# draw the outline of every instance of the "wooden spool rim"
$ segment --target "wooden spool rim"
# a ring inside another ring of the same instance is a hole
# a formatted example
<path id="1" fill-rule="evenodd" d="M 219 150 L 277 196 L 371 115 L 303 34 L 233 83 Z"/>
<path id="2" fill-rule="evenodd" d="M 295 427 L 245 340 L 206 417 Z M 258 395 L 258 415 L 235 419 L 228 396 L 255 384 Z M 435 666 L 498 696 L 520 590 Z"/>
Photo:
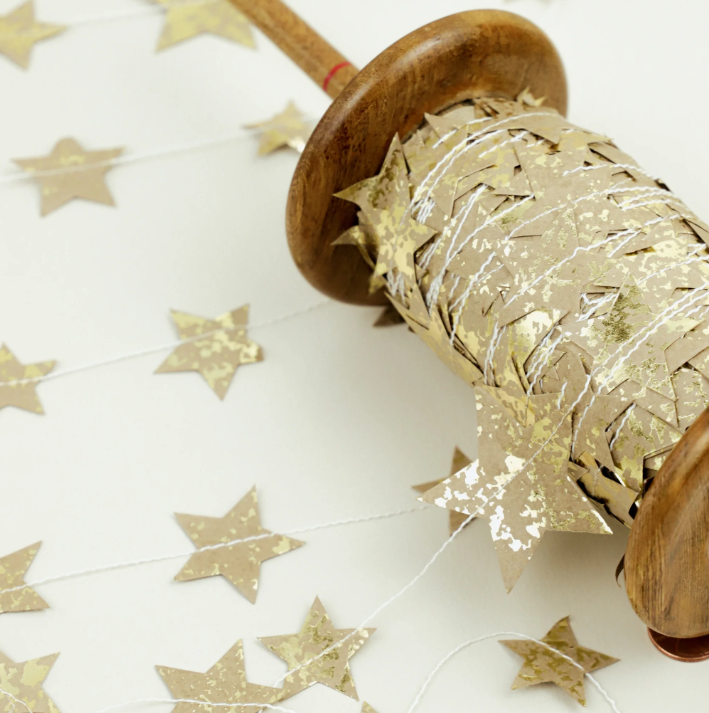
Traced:
<path id="1" fill-rule="evenodd" d="M 379 172 L 392 138 L 398 133 L 403 138 L 419 126 L 426 113 L 437 113 L 458 102 L 490 93 L 514 98 L 527 87 L 537 97 L 545 97 L 545 104 L 565 114 L 567 106 L 567 84 L 561 59 L 548 37 L 531 22 L 505 11 L 479 10 L 452 15 L 418 29 L 390 47 L 361 71 L 335 100 L 315 130 L 302 155 L 293 178 L 287 208 L 287 235 L 293 258 L 306 279 L 321 292 L 340 301 L 363 305 L 384 304 L 383 293 L 369 294 L 370 270 L 354 246 L 333 247 L 331 243 L 356 222 L 357 207 L 332 195 Z"/>

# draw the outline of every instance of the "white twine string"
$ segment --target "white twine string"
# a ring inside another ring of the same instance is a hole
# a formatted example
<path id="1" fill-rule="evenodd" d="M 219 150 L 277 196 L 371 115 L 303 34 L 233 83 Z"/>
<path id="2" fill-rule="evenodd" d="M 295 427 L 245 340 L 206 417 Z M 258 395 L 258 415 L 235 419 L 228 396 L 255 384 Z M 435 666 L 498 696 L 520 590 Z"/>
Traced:
<path id="1" fill-rule="evenodd" d="M 394 518 L 400 516 L 430 510 L 425 505 L 405 509 L 355 518 L 339 520 L 327 523 L 295 529 L 278 533 L 271 532 L 193 549 L 189 551 L 129 561 L 123 561 L 52 576 L 7 589 L 0 589 L 0 595 L 16 592 L 49 584 L 107 572 L 190 557 L 198 553 L 223 549 L 280 535 L 293 536 L 330 528 Z"/>
<path id="2" fill-rule="evenodd" d="M 246 139 L 259 133 L 259 128 L 242 129 L 237 132 L 220 137 L 173 145 L 141 152 L 129 153 L 107 160 L 90 163 L 69 165 L 57 168 L 33 171 L 18 171 L 0 175 L 0 185 L 21 182 L 48 177 L 95 170 L 99 168 L 108 168 L 157 159 L 173 155 L 188 153 L 205 149 L 218 147 Z M 306 123 L 312 123 L 317 120 L 307 116 L 302 120 Z"/>
<path id="3" fill-rule="evenodd" d="M 0 382 L 0 387 L 9 386 L 13 387 L 42 382 L 67 376 L 141 357 L 177 348 L 182 345 L 200 341 L 208 338 L 218 333 L 235 331 L 248 329 L 250 331 L 272 326 L 299 316 L 312 312 L 332 303 L 329 299 L 311 305 L 301 310 L 295 311 L 265 322 L 250 325 L 244 324 L 221 328 L 188 338 L 162 345 L 129 352 L 79 366 L 51 372 L 47 375 L 32 377 L 4 382 Z"/>

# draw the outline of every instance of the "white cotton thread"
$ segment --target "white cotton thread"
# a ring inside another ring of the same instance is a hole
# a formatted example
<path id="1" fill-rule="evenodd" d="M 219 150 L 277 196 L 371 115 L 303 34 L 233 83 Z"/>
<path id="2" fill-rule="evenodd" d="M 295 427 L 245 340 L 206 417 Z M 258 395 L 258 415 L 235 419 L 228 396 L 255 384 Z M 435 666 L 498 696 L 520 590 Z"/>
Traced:
<path id="1" fill-rule="evenodd" d="M 277 533 L 271 533 L 256 535 L 192 549 L 188 552 L 183 552 L 129 561 L 123 561 L 52 576 L 7 589 L 0 589 L 0 595 L 21 591 L 27 589 L 97 574 L 145 565 L 170 561 L 190 557 L 201 552 L 212 551 L 260 540 L 280 535 L 287 536 L 294 536 L 330 528 L 388 519 L 430 510 L 425 505 L 361 517 L 338 520 L 327 523 L 299 528 Z"/>
<path id="2" fill-rule="evenodd" d="M 33 171 L 18 171 L 0 175 L 0 185 L 9 184 L 56 176 L 95 170 L 99 168 L 109 168 L 162 158 L 173 155 L 178 155 L 221 146 L 237 142 L 252 137 L 258 133 L 258 129 L 243 129 L 238 132 L 220 137 L 173 145 L 141 152 L 127 153 L 108 160 L 85 164 L 79 164 L 58 168 Z M 303 120 L 312 123 L 315 119 L 308 118 Z"/>
<path id="3" fill-rule="evenodd" d="M 615 702 L 592 674 L 586 672 L 584 668 L 570 657 L 546 643 L 516 631 L 500 631 L 463 642 L 447 654 L 434 668 L 425 681 L 416 697 L 406 713 L 413 713 L 421 702 L 427 690 L 441 669 L 458 654 L 470 647 L 482 642 L 503 637 L 517 637 L 541 645 L 557 655 L 565 659 L 584 672 L 604 698 L 614 713 L 620 713 Z"/>
<path id="4" fill-rule="evenodd" d="M 642 167 L 630 164 L 609 162 L 598 165 L 588 166 L 582 166 L 568 170 L 562 174 L 562 178 L 579 172 L 584 172 L 609 168 L 621 168 L 630 171 L 635 171 L 658 183 L 663 183 L 662 179 L 652 175 L 642 168 Z"/>
<path id="5" fill-rule="evenodd" d="M 617 428 L 615 433 L 613 437 L 609 443 L 609 450 L 613 451 L 612 450 L 621 433 L 629 418 L 636 405 L 634 402 L 626 411 Z"/>
<path id="6" fill-rule="evenodd" d="M 7 382 L 0 382 L 0 387 L 11 386 L 11 387 L 48 381 L 141 357 L 177 348 L 181 345 L 203 340 L 222 332 L 229 332 L 247 329 L 251 331 L 272 326 L 299 316 L 307 314 L 333 303 L 330 299 L 318 302 L 303 309 L 292 312 L 262 323 L 244 324 L 221 328 L 192 337 L 162 345 L 125 353 L 87 364 L 62 370 L 53 371 L 46 375 L 15 380 Z"/>

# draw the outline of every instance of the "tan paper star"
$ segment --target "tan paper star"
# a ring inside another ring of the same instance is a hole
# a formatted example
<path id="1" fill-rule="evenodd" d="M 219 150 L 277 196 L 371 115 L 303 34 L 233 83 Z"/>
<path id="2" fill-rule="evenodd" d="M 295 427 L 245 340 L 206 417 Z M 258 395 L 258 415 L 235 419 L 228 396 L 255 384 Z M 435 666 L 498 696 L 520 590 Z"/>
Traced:
<path id="1" fill-rule="evenodd" d="M 613 534 L 605 522 L 569 475 L 568 466 L 571 443 L 571 417 L 565 417 L 556 395 L 529 398 L 534 422 L 529 426 L 521 426 L 496 399 L 496 390 L 489 387 L 475 387 L 478 412 L 479 458 L 461 471 L 424 494 L 420 500 L 468 515 L 478 515 L 488 520 L 507 591 L 511 591 L 547 531 L 584 532 L 594 534 Z"/>
<path id="2" fill-rule="evenodd" d="M 312 128 L 306 120 L 304 115 L 293 102 L 289 102 L 285 110 L 266 121 L 245 125 L 247 129 L 257 130 L 260 135 L 259 155 L 266 155 L 284 147 L 289 147 L 300 153 L 304 150 L 306 143 L 312 132 Z"/>
<path id="3" fill-rule="evenodd" d="M 49 373 L 55 367 L 56 361 L 48 361 L 25 365 L 19 362 L 7 346 L 3 344 L 0 348 L 0 409 L 10 405 L 42 415 L 44 411 L 36 391 L 36 386 L 39 379 Z"/>
<path id="4" fill-rule="evenodd" d="M 33 713 L 60 713 L 54 701 L 44 691 L 42 685 L 49 673 L 59 654 L 55 654 L 17 664 L 0 651 L 0 713 L 17 713 L 25 708 Z M 18 701 L 25 705 L 18 707 Z"/>
<path id="5" fill-rule="evenodd" d="M 216 518 L 182 514 L 175 514 L 179 524 L 200 551 L 193 554 L 185 565 L 175 577 L 176 581 L 187 581 L 220 575 L 229 580 L 251 603 L 255 603 L 258 590 L 261 563 L 303 546 L 304 542 L 276 534 L 261 527 L 257 493 L 254 487 L 239 503 L 222 518 Z M 250 541 L 212 549 L 207 548 L 251 537 L 258 538 Z"/>
<path id="6" fill-rule="evenodd" d="M 578 645 L 577 641 L 569 623 L 569 616 L 555 624 L 541 641 L 548 645 L 551 649 L 528 640 L 508 640 L 499 642 L 525 659 L 524 663 L 512 686 L 513 690 L 548 682 L 553 683 L 561 688 L 582 705 L 586 705 L 584 682 L 585 674 L 593 672 L 618 662 L 618 659 Z M 578 666 L 567 659 L 572 659 Z"/>
<path id="7" fill-rule="evenodd" d="M 364 702 L 362 708 L 361 713 L 377 713 L 368 703 Z"/>
<path id="8" fill-rule="evenodd" d="M 79 198 L 115 207 L 115 202 L 107 186 L 105 177 L 107 172 L 113 167 L 113 160 L 123 153 L 123 148 L 94 151 L 87 151 L 73 138 L 66 138 L 59 141 L 48 156 L 13 160 L 17 165 L 37 180 L 41 188 L 41 215 L 45 216 L 61 207 L 72 200 Z"/>
<path id="9" fill-rule="evenodd" d="M 240 308 L 219 316 L 213 320 L 181 312 L 172 311 L 172 317 L 181 339 L 187 343 L 178 346 L 172 353 L 158 368 L 155 373 L 170 373 L 190 371 L 198 371 L 218 397 L 223 400 L 239 365 L 260 362 L 263 358 L 261 347 L 246 336 L 246 327 L 248 322 L 249 306 L 245 305 Z"/>
<path id="10" fill-rule="evenodd" d="M 286 677 L 282 699 L 288 698 L 304 690 L 317 683 L 321 683 L 350 697 L 358 700 L 348 661 L 368 640 L 376 629 L 335 629 L 319 598 L 316 599 L 299 633 L 290 635 L 259 638 L 261 642 L 287 663 L 290 671 L 298 669 Z M 319 656 L 329 648 L 334 647 L 327 654 Z"/>
<path id="11" fill-rule="evenodd" d="M 453 455 L 449 477 L 451 477 L 473 462 L 465 455 L 457 446 Z M 452 510 L 449 513 L 449 532 L 451 536 L 465 523 L 469 516 Z M 443 482 L 445 478 L 412 486 L 415 491 L 423 494 Z"/>
<path id="12" fill-rule="evenodd" d="M 166 15 L 165 24 L 157 47 L 159 51 L 204 33 L 210 33 L 252 48 L 256 46 L 250 26 L 243 14 L 227 0 L 153 0 L 165 8 Z"/>
<path id="13" fill-rule="evenodd" d="M 48 604 L 30 587 L 25 585 L 24 576 L 31 564 L 41 544 L 37 543 L 4 557 L 0 558 L 0 613 L 36 611 L 49 608 Z"/>
<path id="14" fill-rule="evenodd" d="M 159 666 L 156 668 L 175 699 L 183 699 L 191 702 L 178 702 L 172 713 L 203 713 L 209 710 L 221 710 L 207 704 L 252 703 L 258 704 L 253 706 L 236 706 L 232 709 L 249 713 L 258 713 L 263 710 L 261 704 L 272 704 L 279 700 L 282 690 L 271 687 L 249 683 L 246 678 L 242 640 L 240 640 L 213 666 L 205 673 L 201 673 Z"/>
<path id="15" fill-rule="evenodd" d="M 59 34 L 65 30 L 64 26 L 42 23 L 35 21 L 33 1 L 29 0 L 4 16 L 0 16 L 0 53 L 22 68 L 27 70 L 35 43 L 48 39 Z"/>

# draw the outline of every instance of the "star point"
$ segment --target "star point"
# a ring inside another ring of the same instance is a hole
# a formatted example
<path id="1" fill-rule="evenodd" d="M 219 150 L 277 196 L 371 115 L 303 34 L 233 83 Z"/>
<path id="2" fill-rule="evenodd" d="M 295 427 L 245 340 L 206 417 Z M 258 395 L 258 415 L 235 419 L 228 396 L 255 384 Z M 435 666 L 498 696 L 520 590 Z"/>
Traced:
<path id="1" fill-rule="evenodd" d="M 177 311 L 172 311 L 172 317 L 181 338 L 185 343 L 178 346 L 158 368 L 155 373 L 170 373 L 190 371 L 199 372 L 217 396 L 223 400 L 239 365 L 256 363 L 263 360 L 261 347 L 246 336 L 246 327 L 248 322 L 249 306 L 245 306 L 222 315 L 213 320 Z"/>
<path id="2" fill-rule="evenodd" d="M 258 153 L 261 156 L 269 154 L 283 147 L 290 147 L 299 153 L 303 151 L 312 130 L 305 117 L 295 104 L 291 101 L 283 111 L 265 121 L 246 125 L 245 128 L 258 131 L 260 135 L 260 143 Z"/>
<path id="3" fill-rule="evenodd" d="M 41 544 L 40 542 L 0 558 L 0 613 L 37 611 L 49 608 L 48 604 L 42 599 L 36 591 L 29 586 L 25 586 L 24 576 L 35 558 Z"/>
<path id="4" fill-rule="evenodd" d="M 504 640 L 499 642 L 525 659 L 524 663 L 512 686 L 513 690 L 548 682 L 556 684 L 582 705 L 586 705 L 584 682 L 585 675 L 616 663 L 618 659 L 584 647 L 579 645 L 570 626 L 569 617 L 565 617 L 555 624 L 541 641 L 548 646 L 527 640 Z"/>
<path id="5" fill-rule="evenodd" d="M 0 410 L 8 405 L 42 415 L 44 411 L 36 391 L 36 384 L 53 369 L 56 363 L 55 361 L 48 361 L 32 364 L 21 364 L 7 346 L 3 344 L 0 348 Z"/>
<path id="6" fill-rule="evenodd" d="M 110 206 L 116 205 L 106 183 L 106 174 L 114 166 L 113 161 L 123 153 L 123 148 L 92 151 L 86 151 L 74 138 L 64 138 L 56 143 L 50 154 L 46 156 L 14 160 L 15 163 L 40 184 L 41 194 L 41 215 L 45 216 L 75 199 L 82 199 Z"/>
<path id="7" fill-rule="evenodd" d="M 282 700 L 290 697 L 318 683 L 323 684 L 358 701 L 354 682 L 350 673 L 349 660 L 368 640 L 376 629 L 335 629 L 322 603 L 316 598 L 300 631 L 291 635 L 264 637 L 258 639 L 288 664 L 289 671 L 294 671 L 286 677 Z"/>
<path id="8" fill-rule="evenodd" d="M 281 689 L 251 683 L 246 680 L 243 645 L 240 639 L 220 660 L 205 673 L 201 673 L 160 666 L 156 667 L 159 674 L 177 702 L 172 713 L 202 713 L 209 708 L 209 704 L 241 704 L 233 709 L 249 713 L 258 713 L 263 709 L 261 704 L 272 704 L 279 700 L 282 693 Z M 245 702 L 257 704 L 253 706 L 244 706 Z"/>
<path id="9" fill-rule="evenodd" d="M 53 37 L 61 33 L 66 29 L 64 26 L 37 22 L 35 18 L 33 2 L 29 0 L 5 15 L 0 17 L 0 53 L 25 70 L 29 67 L 32 51 L 36 43 Z"/>
<path id="10" fill-rule="evenodd" d="M 222 518 L 218 518 L 181 514 L 175 514 L 179 524 L 199 550 L 193 554 L 185 565 L 175 577 L 176 581 L 188 581 L 221 575 L 229 581 L 253 604 L 257 597 L 261 565 L 264 561 L 287 553 L 304 545 L 304 542 L 273 533 L 261 526 L 256 488 L 252 488 L 246 496 Z M 221 547 L 213 547 L 248 538 L 255 538 L 251 541 L 237 543 Z"/>
<path id="11" fill-rule="evenodd" d="M 204 33 L 209 33 L 254 49 L 255 41 L 249 24 L 244 15 L 227 0 L 204 0 L 200 2 L 181 0 L 153 0 L 165 8 L 165 24 L 157 46 L 158 51 L 165 49 Z"/>
<path id="12" fill-rule="evenodd" d="M 2 672 L 2 686 L 0 686 L 0 710 L 10 713 L 17 710 L 18 702 L 33 713 L 60 713 L 56 705 L 43 689 L 43 684 L 59 655 L 58 653 L 20 663 L 16 663 L 0 651 L 0 672 Z"/>

